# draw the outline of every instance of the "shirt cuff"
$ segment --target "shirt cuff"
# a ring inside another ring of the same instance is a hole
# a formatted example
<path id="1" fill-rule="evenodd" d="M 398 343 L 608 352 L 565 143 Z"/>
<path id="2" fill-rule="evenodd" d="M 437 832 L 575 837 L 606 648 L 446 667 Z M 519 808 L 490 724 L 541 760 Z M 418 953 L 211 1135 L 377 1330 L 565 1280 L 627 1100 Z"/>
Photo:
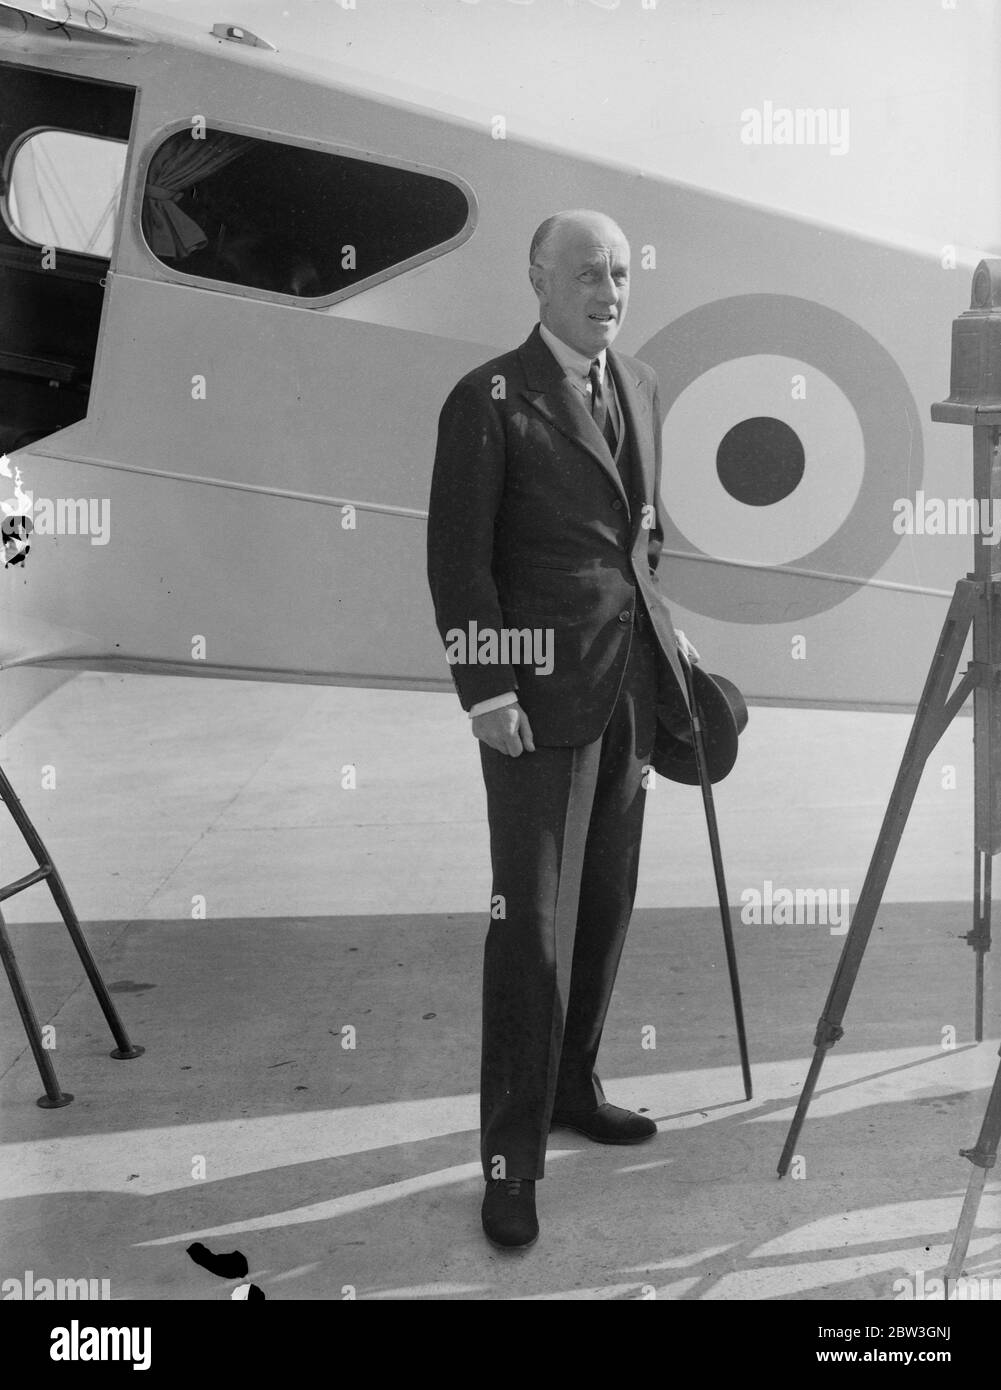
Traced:
<path id="1" fill-rule="evenodd" d="M 517 693 L 512 691 L 474 704 L 467 713 L 469 718 L 473 718 L 480 714 L 486 713 L 505 706 L 513 702 L 517 702 Z"/>

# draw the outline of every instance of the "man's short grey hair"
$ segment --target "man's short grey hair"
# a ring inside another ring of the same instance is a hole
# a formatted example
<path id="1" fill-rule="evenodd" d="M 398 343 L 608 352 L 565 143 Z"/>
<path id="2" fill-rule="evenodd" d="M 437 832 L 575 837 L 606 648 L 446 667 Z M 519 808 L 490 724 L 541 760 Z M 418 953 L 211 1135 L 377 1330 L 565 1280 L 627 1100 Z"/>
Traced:
<path id="1" fill-rule="evenodd" d="M 530 265 L 546 264 L 551 243 L 561 225 L 577 218 L 602 218 L 621 231 L 613 220 L 605 214 L 587 209 L 564 210 L 548 217 L 540 223 L 532 238 L 529 255 Z"/>
<path id="2" fill-rule="evenodd" d="M 547 246 L 561 222 L 566 219 L 566 214 L 555 214 L 545 219 L 538 227 L 533 236 L 530 247 L 530 266 L 542 263 L 546 255 Z"/>

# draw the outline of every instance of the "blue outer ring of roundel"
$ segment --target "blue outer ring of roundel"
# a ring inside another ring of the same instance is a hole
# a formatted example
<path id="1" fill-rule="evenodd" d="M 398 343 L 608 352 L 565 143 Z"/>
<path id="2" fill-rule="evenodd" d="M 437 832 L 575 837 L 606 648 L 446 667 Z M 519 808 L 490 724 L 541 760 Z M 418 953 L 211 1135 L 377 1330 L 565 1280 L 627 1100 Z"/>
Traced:
<path id="1" fill-rule="evenodd" d="M 721 299 L 695 308 L 663 328 L 635 354 L 657 371 L 664 419 L 681 393 L 702 374 L 726 361 L 770 353 L 795 358 L 819 370 L 839 387 L 856 412 L 864 439 L 863 477 L 855 504 L 836 532 L 820 546 L 783 566 L 767 569 L 716 567 L 702 564 L 673 566 L 668 556 L 661 565 L 670 575 L 669 597 L 691 612 L 728 621 L 761 624 L 790 622 L 831 609 L 858 592 L 856 586 L 798 577 L 793 585 L 781 572 L 785 567 L 869 579 L 877 574 L 902 539 L 892 528 L 893 502 L 920 487 L 923 471 L 923 436 L 917 408 L 903 372 L 889 353 L 853 320 L 810 299 L 770 294 L 752 294 Z M 665 549 L 704 556 L 669 520 L 671 476 L 684 476 L 686 461 L 664 457 Z"/>

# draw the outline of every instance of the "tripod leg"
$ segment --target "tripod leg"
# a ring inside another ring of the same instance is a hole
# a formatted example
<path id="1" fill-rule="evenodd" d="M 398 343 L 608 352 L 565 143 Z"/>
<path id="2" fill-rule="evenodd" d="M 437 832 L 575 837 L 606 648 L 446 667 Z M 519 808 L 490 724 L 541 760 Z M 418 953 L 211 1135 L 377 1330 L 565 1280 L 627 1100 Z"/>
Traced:
<path id="1" fill-rule="evenodd" d="M 991 935 L 992 855 L 978 847 L 975 856 L 974 912 L 974 926 L 965 938 L 975 951 L 975 1038 L 978 1043 L 983 1040 L 984 968 L 985 953 L 990 949 Z"/>
<path id="2" fill-rule="evenodd" d="M 977 599 L 976 586 L 961 580 L 956 589 L 940 636 L 869 867 L 814 1039 L 815 1053 L 778 1163 L 778 1174 L 782 1178 L 788 1170 L 827 1050 L 843 1036 L 841 1024 L 879 907 L 926 760 L 975 682 L 968 673 L 953 694 L 949 694 L 973 618 Z"/>
<path id="3" fill-rule="evenodd" d="M 997 682 L 1001 658 L 1001 606 L 993 582 L 984 581 L 985 602 L 979 606 L 974 621 L 974 658 L 982 663 L 984 677 L 974 694 L 974 743 L 975 867 L 973 927 L 965 938 L 975 952 L 975 1005 L 974 1034 L 979 1043 L 983 1038 L 984 958 L 991 946 L 991 881 L 992 859 L 1001 849 L 1001 688 Z"/>
<path id="4" fill-rule="evenodd" d="M 116 1059 L 132 1059 L 142 1055 L 145 1049 L 133 1044 L 130 1040 L 87 942 L 60 876 L 32 822 L 25 811 L 4 772 L 0 767 L 0 798 L 5 804 L 37 863 L 44 871 L 50 890 L 116 1043 L 116 1048 L 109 1054 Z"/>
<path id="5" fill-rule="evenodd" d="M 130 1060 L 142 1055 L 145 1049 L 132 1043 L 112 999 L 80 926 L 78 919 L 57 870 L 53 867 L 49 876 L 50 889 L 115 1041 L 116 1046 L 108 1055 L 117 1060 Z"/>
<path id="6" fill-rule="evenodd" d="M 960 1277 L 974 1227 L 987 1172 L 995 1164 L 1001 1133 L 1001 1065 L 999 1065 L 976 1146 L 972 1149 L 960 1151 L 961 1156 L 969 1159 L 974 1166 L 969 1182 L 956 1232 L 946 1268 L 946 1295 L 948 1298 L 949 1280 L 954 1281 Z"/>
<path id="7" fill-rule="evenodd" d="M 0 911 L 0 956 L 10 984 L 46 1094 L 36 1102 L 43 1108 L 57 1108 L 69 1104 L 73 1098 L 72 1094 L 62 1092 L 49 1056 L 43 1045 L 39 1024 L 18 966 L 8 934 L 3 916 Z"/>

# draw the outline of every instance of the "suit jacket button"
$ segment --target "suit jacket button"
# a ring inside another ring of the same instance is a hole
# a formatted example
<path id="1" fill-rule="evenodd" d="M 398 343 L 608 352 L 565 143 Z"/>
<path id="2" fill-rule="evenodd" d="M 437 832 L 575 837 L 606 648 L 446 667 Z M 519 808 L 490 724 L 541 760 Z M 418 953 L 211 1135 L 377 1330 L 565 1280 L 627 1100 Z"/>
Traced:
<path id="1" fill-rule="evenodd" d="M 619 623 L 626 623 L 630 621 L 632 615 L 630 610 L 623 610 L 618 616 Z"/>
<path id="2" fill-rule="evenodd" d="M 620 499 L 617 498 L 612 501 L 612 508 L 617 511 L 622 510 L 622 503 Z"/>

